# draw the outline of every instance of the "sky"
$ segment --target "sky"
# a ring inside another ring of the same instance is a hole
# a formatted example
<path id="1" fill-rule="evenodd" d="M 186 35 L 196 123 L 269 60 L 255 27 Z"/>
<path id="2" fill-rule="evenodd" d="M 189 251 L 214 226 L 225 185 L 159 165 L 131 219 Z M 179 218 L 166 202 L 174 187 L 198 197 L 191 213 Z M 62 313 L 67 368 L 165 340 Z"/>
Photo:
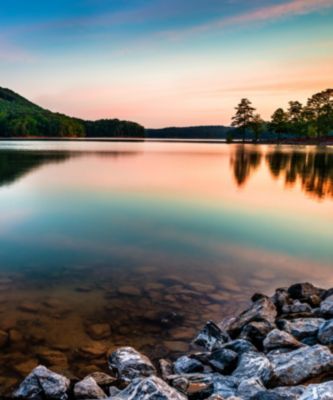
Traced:
<path id="1" fill-rule="evenodd" d="M 304 101 L 314 93 L 333 86 L 333 0 L 93 0 L 12 0 L 1 3 L 0 14 L 0 86 L 9 88 L 48 109 L 87 119 L 116 118 L 136 121 L 148 127 L 207 125 L 228 125 L 240 98 L 248 97 L 264 119 L 268 119 L 277 107 L 286 107 L 290 100 Z"/>

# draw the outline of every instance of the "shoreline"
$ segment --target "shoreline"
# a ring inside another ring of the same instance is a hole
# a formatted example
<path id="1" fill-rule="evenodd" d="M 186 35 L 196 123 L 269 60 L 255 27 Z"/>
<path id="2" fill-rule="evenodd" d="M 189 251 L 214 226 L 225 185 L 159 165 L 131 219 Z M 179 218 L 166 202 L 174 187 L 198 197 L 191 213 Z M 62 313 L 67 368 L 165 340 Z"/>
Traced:
<path id="1" fill-rule="evenodd" d="M 164 143 L 162 142 L 171 143 L 190 143 L 213 144 L 226 144 L 257 145 L 282 145 L 305 146 L 333 146 L 333 138 L 330 140 L 321 141 L 315 140 L 285 140 L 277 142 L 278 141 L 268 140 L 255 142 L 251 141 L 234 140 L 230 143 L 225 139 L 210 139 L 198 138 L 200 139 L 191 138 L 187 139 L 183 138 L 132 138 L 126 137 L 104 138 L 87 138 L 65 137 L 61 138 L 55 137 L 17 137 L 5 138 L 1 137 L 0 142 L 23 142 L 21 141 L 30 142 L 83 142 L 139 142 Z"/>
<path id="2" fill-rule="evenodd" d="M 240 314 L 216 323 L 209 321 L 191 342 L 191 350 L 173 361 L 160 358 L 158 365 L 153 365 L 149 358 L 130 347 L 121 347 L 110 351 L 105 362 L 109 369 L 109 374 L 93 371 L 82 379 L 71 376 L 66 376 L 66 372 L 52 371 L 52 367 L 38 366 L 26 377 L 12 396 L 7 398 L 28 399 L 78 400 L 83 399 L 138 400 L 160 399 L 165 400 L 199 400 L 203 399 L 216 400 L 332 400 L 333 393 L 333 288 L 327 290 L 316 287 L 309 283 L 298 283 L 286 288 L 278 288 L 272 296 L 256 293 L 251 298 L 252 304 Z"/>

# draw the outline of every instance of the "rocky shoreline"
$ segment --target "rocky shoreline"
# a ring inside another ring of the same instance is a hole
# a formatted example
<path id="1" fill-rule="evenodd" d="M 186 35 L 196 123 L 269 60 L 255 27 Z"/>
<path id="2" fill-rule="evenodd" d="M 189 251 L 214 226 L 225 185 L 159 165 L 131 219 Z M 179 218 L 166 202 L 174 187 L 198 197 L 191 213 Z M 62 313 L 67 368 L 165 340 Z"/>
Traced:
<path id="1" fill-rule="evenodd" d="M 33 369 L 10 398 L 34 400 L 70 400 L 74 399 L 147 400 L 198 400 L 202 399 L 219 400 L 223 399 L 240 400 L 333 400 L 333 289 L 326 290 L 318 288 L 309 283 L 299 283 L 286 288 L 278 288 L 272 297 L 257 293 L 252 296 L 252 305 L 238 316 L 225 319 L 218 323 L 208 322 L 193 340 L 190 351 L 174 361 L 161 359 L 158 365 L 153 365 L 149 358 L 130 347 L 122 347 L 108 354 L 109 374 L 101 372 L 93 372 L 81 380 L 55 372 L 41 365 Z"/>

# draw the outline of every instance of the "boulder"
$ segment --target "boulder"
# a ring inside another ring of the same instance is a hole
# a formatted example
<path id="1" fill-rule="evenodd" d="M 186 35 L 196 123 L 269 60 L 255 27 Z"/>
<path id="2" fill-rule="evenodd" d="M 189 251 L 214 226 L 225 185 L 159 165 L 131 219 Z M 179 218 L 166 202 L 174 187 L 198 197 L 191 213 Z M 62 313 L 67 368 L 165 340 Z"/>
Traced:
<path id="1" fill-rule="evenodd" d="M 311 306 L 307 303 L 302 303 L 298 300 L 296 300 L 292 302 L 294 303 L 289 304 L 285 304 L 282 308 L 282 313 L 285 314 L 295 314 L 310 313 L 313 311 L 312 310 Z"/>
<path id="2" fill-rule="evenodd" d="M 324 383 L 318 384 L 312 384 L 308 386 L 300 397 L 299 400 L 332 400 L 333 398 L 333 381 L 329 381 Z"/>
<path id="3" fill-rule="evenodd" d="M 279 330 L 280 329 L 275 329 L 268 333 L 268 334 L 264 340 L 263 342 L 263 346 L 265 351 L 268 352 L 272 350 L 284 348 L 291 349 L 295 349 L 303 346 L 303 344 L 299 342 L 296 338 L 287 332 Z"/>
<path id="4" fill-rule="evenodd" d="M 299 398 L 303 393 L 305 389 L 305 386 L 295 386 L 293 387 L 278 387 L 274 389 L 267 390 L 256 393 L 255 395 L 251 397 L 251 400 L 298 400 Z"/>
<path id="5" fill-rule="evenodd" d="M 69 379 L 59 374 L 53 372 L 43 366 L 38 366 L 28 375 L 20 385 L 18 389 L 14 392 L 13 397 L 18 399 L 31 400 L 42 400 L 46 399 L 51 400 L 67 400 L 70 383 Z"/>
<path id="6" fill-rule="evenodd" d="M 126 389 L 122 391 L 117 395 L 111 398 L 113 400 L 146 400 L 150 399 L 163 400 L 186 400 L 186 397 L 170 386 L 162 380 L 156 376 L 152 376 L 143 379 L 139 378 L 134 379 L 130 385 Z"/>
<path id="7" fill-rule="evenodd" d="M 240 338 L 246 339 L 253 343 L 257 348 L 262 348 L 262 343 L 265 338 L 267 334 L 275 328 L 275 323 L 274 325 L 271 323 L 267 321 L 258 321 L 260 322 L 253 321 L 246 325 L 245 326 L 242 331 L 240 335 Z"/>
<path id="8" fill-rule="evenodd" d="M 269 374 L 266 374 L 265 380 L 268 381 L 270 386 L 288 386 L 297 385 L 310 379 L 315 378 L 326 372 L 332 371 L 333 367 L 333 355 L 327 347 L 320 345 L 316 345 L 312 347 L 306 346 L 290 352 L 269 356 L 271 364 L 271 370 Z"/>
<path id="9" fill-rule="evenodd" d="M 284 306 L 290 304 L 292 300 L 290 298 L 287 288 L 279 288 L 277 289 L 276 289 L 275 293 L 271 298 L 279 313 L 281 313 Z"/>
<path id="10" fill-rule="evenodd" d="M 267 375 L 271 369 L 271 365 L 269 360 L 264 354 L 256 352 L 248 352 L 243 354 L 240 358 L 236 369 L 233 373 L 232 376 L 237 378 L 241 380 L 255 378 L 261 379 L 265 383 Z"/>
<path id="11" fill-rule="evenodd" d="M 211 367 L 218 372 L 226 374 L 231 373 L 235 368 L 237 364 L 238 356 L 238 354 L 234 351 L 227 349 L 218 349 L 214 351 L 208 356 L 208 362 Z"/>
<path id="12" fill-rule="evenodd" d="M 272 300 L 266 297 L 263 297 L 253 303 L 251 307 L 242 313 L 230 324 L 228 332 L 233 338 L 238 335 L 244 327 L 246 325 L 253 321 L 265 321 L 269 322 L 274 325 L 277 314 L 277 310 Z"/>
<path id="13" fill-rule="evenodd" d="M 224 332 L 214 323 L 214 322 L 210 321 L 206 323 L 205 327 L 201 330 L 197 336 L 193 341 L 193 343 L 204 348 L 209 351 L 213 350 L 213 348 L 219 347 L 230 340 L 229 336 Z"/>
<path id="14" fill-rule="evenodd" d="M 227 343 L 222 346 L 221 347 L 221 348 L 231 350 L 235 352 L 239 355 L 240 355 L 246 352 L 253 352 L 257 351 L 257 349 L 250 341 L 243 339 L 237 339 Z"/>
<path id="15" fill-rule="evenodd" d="M 175 374 L 192 373 L 199 372 L 203 372 L 204 368 L 204 367 L 201 362 L 194 358 L 192 358 L 188 356 L 183 356 L 179 358 L 178 358 L 174 364 L 173 368 Z"/>
<path id="16" fill-rule="evenodd" d="M 333 319 L 330 319 L 322 324 L 319 328 L 318 333 L 318 339 L 321 344 L 329 346 L 333 345 Z"/>
<path id="17" fill-rule="evenodd" d="M 134 348 L 130 347 L 121 347 L 112 353 L 109 357 L 109 366 L 111 370 L 115 372 L 120 379 L 126 383 L 129 383 L 132 379 L 136 378 L 140 378 L 150 376 L 156 373 L 155 368 L 149 359 L 149 358 L 135 350 Z"/>
<path id="18" fill-rule="evenodd" d="M 249 378 L 251 379 L 246 379 L 241 381 L 237 389 L 237 394 L 240 398 L 245 400 L 250 399 L 258 393 L 264 390 L 265 390 L 265 388 L 261 380 L 257 378 Z"/>
<path id="19" fill-rule="evenodd" d="M 326 320 L 319 318 L 297 318 L 299 319 L 287 320 L 279 320 L 278 325 L 281 329 L 289 333 L 299 340 L 305 339 L 316 338 L 320 327 Z"/>
<path id="20" fill-rule="evenodd" d="M 288 288 L 288 292 L 291 298 L 299 300 L 302 302 L 306 302 L 316 307 L 320 304 L 321 299 L 321 295 L 325 293 L 325 289 L 318 288 L 311 284 L 312 283 L 298 283 L 293 285 Z"/>
<path id="21" fill-rule="evenodd" d="M 320 311 L 322 315 L 330 317 L 333 317 L 333 293 L 332 295 L 326 298 L 321 302 L 320 307 Z"/>
<path id="22" fill-rule="evenodd" d="M 97 371 L 89 374 L 86 378 L 92 377 L 96 382 L 98 385 L 104 388 L 106 388 L 114 384 L 117 380 L 116 378 L 105 373 L 103 372 Z"/>
<path id="23" fill-rule="evenodd" d="M 103 399 L 107 398 L 107 396 L 103 390 L 99 386 L 96 382 L 94 378 L 90 377 L 86 377 L 81 381 L 77 382 L 74 387 L 74 395 L 76 399 Z"/>

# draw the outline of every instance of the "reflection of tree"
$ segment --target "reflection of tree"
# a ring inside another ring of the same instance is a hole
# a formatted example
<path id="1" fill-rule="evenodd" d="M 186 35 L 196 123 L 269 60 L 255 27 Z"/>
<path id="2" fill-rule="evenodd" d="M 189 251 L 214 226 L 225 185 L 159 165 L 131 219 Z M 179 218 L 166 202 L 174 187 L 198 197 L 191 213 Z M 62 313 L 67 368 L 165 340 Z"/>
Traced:
<path id="1" fill-rule="evenodd" d="M 242 145 L 237 147 L 235 153 L 231 160 L 232 165 L 235 179 L 238 185 L 241 186 L 246 182 L 251 173 L 255 171 L 259 167 L 261 160 L 261 152 L 258 151 L 257 148 Z"/>
<path id="2" fill-rule="evenodd" d="M 5 150 L 0 152 L 0 186 L 9 185 L 32 170 L 49 163 L 62 162 L 70 158 L 70 153 L 58 152 L 24 151 Z"/>
<path id="3" fill-rule="evenodd" d="M 35 169 L 47 164 L 63 162 L 71 158 L 81 156 L 115 157 L 134 155 L 138 153 L 134 152 L 112 151 L 85 152 L 81 151 L 38 151 L 31 150 L 27 151 L 13 150 L 2 150 L 0 153 L 0 187 L 4 185 L 8 185 Z"/>
<path id="4" fill-rule="evenodd" d="M 278 148 L 267 154 L 266 159 L 273 177 L 282 177 L 287 185 L 293 186 L 299 182 L 305 192 L 317 198 L 324 198 L 328 196 L 333 197 L 333 153 L 328 150 L 308 151 L 303 151 L 295 150 L 291 152 L 284 152 Z"/>

